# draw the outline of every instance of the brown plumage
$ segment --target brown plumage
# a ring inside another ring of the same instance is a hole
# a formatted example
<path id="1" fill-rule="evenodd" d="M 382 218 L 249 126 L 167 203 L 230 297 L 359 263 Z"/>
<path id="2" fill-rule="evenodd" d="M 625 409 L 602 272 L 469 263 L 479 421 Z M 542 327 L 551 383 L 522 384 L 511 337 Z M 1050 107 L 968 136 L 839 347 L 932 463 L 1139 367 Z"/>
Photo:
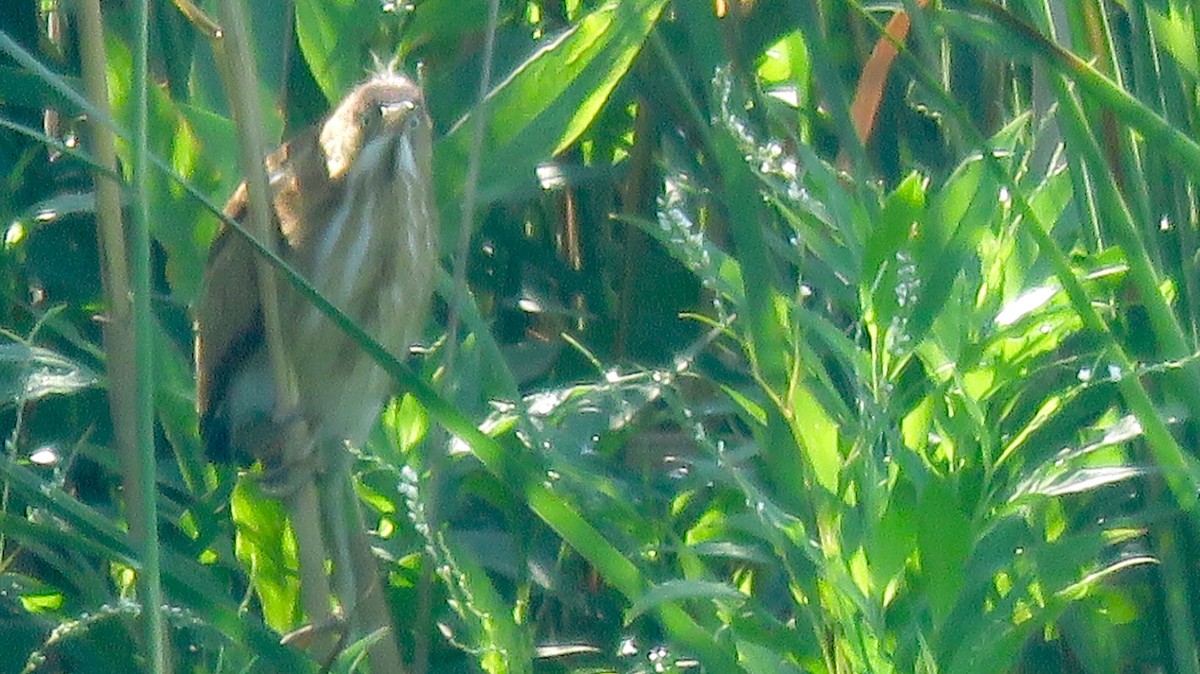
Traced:
<path id="1" fill-rule="evenodd" d="M 418 337 L 427 317 L 437 262 L 437 227 L 431 174 L 431 127 L 420 88 L 402 75 L 384 71 L 352 90 L 324 121 L 279 148 L 266 162 L 273 193 L 274 224 L 281 256 L 335 304 L 398 356 Z M 257 457 L 270 469 L 277 463 L 275 394 L 265 347 L 253 249 L 234 232 L 225 229 L 212 245 L 203 294 L 196 308 L 197 402 L 202 432 L 212 458 Z M 358 444 L 365 439 L 391 385 L 385 373 L 334 325 L 281 278 L 279 302 L 286 346 L 300 391 L 300 410 L 318 447 L 339 447 L 343 440 Z M 242 221 L 248 205 L 244 183 L 225 206 L 226 215 Z"/>

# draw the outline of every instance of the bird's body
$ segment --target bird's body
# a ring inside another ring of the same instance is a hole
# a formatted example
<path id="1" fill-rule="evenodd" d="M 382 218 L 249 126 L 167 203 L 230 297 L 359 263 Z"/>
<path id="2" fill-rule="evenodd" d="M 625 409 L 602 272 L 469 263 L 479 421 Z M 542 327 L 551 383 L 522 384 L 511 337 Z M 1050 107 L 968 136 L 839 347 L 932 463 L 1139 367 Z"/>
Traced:
<path id="1" fill-rule="evenodd" d="M 420 88 L 404 77 L 387 71 L 353 89 L 324 122 L 286 144 L 267 159 L 280 255 L 325 296 L 394 354 L 401 354 L 419 335 L 428 313 L 438 256 L 435 206 L 430 177 L 431 131 Z M 197 308 L 198 410 L 210 456 L 248 455 L 259 459 L 269 468 L 278 467 L 278 447 L 271 442 L 279 414 L 298 413 L 306 421 L 315 446 L 339 448 L 343 441 L 362 444 L 390 388 L 389 378 L 355 343 L 287 283 L 280 283 L 279 306 L 285 346 L 300 394 L 299 410 L 277 410 L 263 324 L 256 272 L 256 254 L 248 243 L 226 229 L 213 245 L 205 281 L 205 292 Z M 242 184 L 226 206 L 226 215 L 241 220 L 247 208 L 246 186 Z"/>

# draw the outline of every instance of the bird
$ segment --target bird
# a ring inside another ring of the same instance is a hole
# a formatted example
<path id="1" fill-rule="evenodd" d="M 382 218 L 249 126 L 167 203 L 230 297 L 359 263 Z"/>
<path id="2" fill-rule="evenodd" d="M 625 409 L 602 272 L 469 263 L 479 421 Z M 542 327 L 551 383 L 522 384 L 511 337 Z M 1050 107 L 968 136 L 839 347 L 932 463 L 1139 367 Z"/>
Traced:
<path id="1" fill-rule="evenodd" d="M 421 89 L 409 78 L 388 70 L 372 77 L 349 92 L 326 119 L 283 145 L 266 160 L 274 207 L 273 227 L 281 257 L 335 305 L 396 355 L 418 339 L 429 313 L 438 258 L 438 230 L 431 174 L 432 132 Z M 196 312 L 197 407 L 208 456 L 225 461 L 238 457 L 272 461 L 258 441 L 262 424 L 270 425 L 275 405 L 256 274 L 256 251 L 230 228 L 222 228 L 210 249 L 203 290 Z M 300 413 L 317 439 L 362 444 L 392 387 L 386 373 L 318 309 L 284 282 L 280 291 L 280 313 L 285 325 L 284 338 L 301 394 Z M 246 183 L 241 184 L 223 209 L 228 218 L 243 221 L 249 208 Z"/>
<path id="2" fill-rule="evenodd" d="M 382 68 L 349 91 L 323 120 L 296 136 L 265 158 L 273 210 L 271 230 L 280 256 L 322 294 L 394 355 L 403 354 L 420 336 L 428 320 L 439 261 L 438 228 L 432 171 L 432 125 L 419 84 L 389 66 Z M 209 458 L 220 462 L 260 463 L 265 474 L 298 472 L 321 486 L 321 518 L 335 575 L 372 560 L 361 531 L 347 533 L 344 524 L 363 520 L 344 511 L 357 506 L 349 484 L 350 446 L 362 446 L 393 387 L 388 375 L 310 301 L 284 281 L 279 284 L 278 303 L 283 342 L 298 394 L 296 409 L 280 409 L 277 400 L 256 272 L 258 254 L 240 234 L 225 226 L 211 245 L 201 295 L 195 307 L 196 400 L 201 432 Z M 297 468 L 294 454 L 283 447 L 283 427 L 299 419 L 307 429 L 306 465 Z M 243 182 L 228 201 L 223 212 L 234 221 L 246 220 L 249 192 Z M 342 583 L 340 602 L 352 605 L 365 584 L 351 579 Z"/>

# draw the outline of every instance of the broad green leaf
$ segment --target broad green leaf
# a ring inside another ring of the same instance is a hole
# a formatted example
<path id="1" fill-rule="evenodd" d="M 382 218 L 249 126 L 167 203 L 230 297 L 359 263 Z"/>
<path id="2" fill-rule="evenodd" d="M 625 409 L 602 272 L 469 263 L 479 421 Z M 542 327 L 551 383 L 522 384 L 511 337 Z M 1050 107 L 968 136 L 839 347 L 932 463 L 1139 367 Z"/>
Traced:
<path id="1" fill-rule="evenodd" d="M 722 386 L 721 388 L 748 417 L 761 425 L 767 424 L 767 415 L 766 411 L 760 403 L 735 388 L 728 386 Z"/>
<path id="2" fill-rule="evenodd" d="M 809 55 L 804 43 L 802 34 L 798 31 L 793 31 L 766 49 L 757 68 L 758 75 L 767 83 L 787 82 L 797 84 L 806 82 L 810 71 Z M 794 102 L 797 107 L 805 104 L 805 98 L 798 93 Z"/>
<path id="3" fill-rule="evenodd" d="M 461 55 L 465 44 L 481 47 L 483 42 L 481 38 L 487 26 L 490 0 L 424 0 L 413 7 L 411 17 L 405 25 L 405 35 L 413 37 L 411 42 L 402 46 L 407 52 L 417 47 L 426 50 L 432 46 L 435 51 Z M 499 18 L 502 23 L 520 4 L 517 0 L 500 0 Z"/>
<path id="4" fill-rule="evenodd" d="M 908 337 L 915 341 L 924 339 L 931 326 L 938 322 L 937 335 L 947 342 L 952 354 L 958 351 L 957 342 L 967 334 L 970 309 L 974 289 L 965 287 L 964 282 L 973 283 L 979 274 L 978 247 L 1000 211 L 1004 195 L 1000 185 L 982 157 L 974 156 L 963 162 L 937 192 L 918 229 L 914 250 L 919 273 L 918 284 L 915 289 L 916 301 L 906 326 Z M 1009 156 L 1029 121 L 1025 118 L 1019 118 L 1005 127 L 989 141 L 989 151 Z M 960 301 L 947 303 L 953 296 Z"/>
<path id="5" fill-rule="evenodd" d="M 958 598 L 963 585 L 965 563 L 972 547 L 970 523 L 947 484 L 940 482 L 930 482 L 918 499 L 918 518 L 917 541 L 922 577 L 928 590 L 928 597 L 936 622 L 940 623 L 949 613 Z"/>
<path id="6" fill-rule="evenodd" d="M 876 282 L 884 266 L 894 264 L 894 259 L 904 244 L 914 232 L 914 227 L 920 222 L 925 206 L 925 179 L 918 173 L 909 173 L 885 200 L 878 223 L 869 233 L 865 248 L 862 283 L 865 288 L 872 289 L 872 296 L 885 291 L 886 284 Z M 876 299 L 877 304 L 883 303 Z"/>
<path id="7" fill-rule="evenodd" d="M 798 437 L 798 441 L 814 473 L 817 483 L 823 487 L 831 494 L 837 494 L 842 459 L 839 449 L 839 429 L 838 425 L 807 387 L 801 384 L 795 387 L 792 394 L 791 423 Z"/>
<path id="8" fill-rule="evenodd" d="M 925 205 L 925 181 L 919 174 L 912 173 L 886 198 L 876 226 L 869 232 L 866 242 L 862 276 L 859 281 L 862 300 L 867 309 L 865 319 L 876 342 L 875 348 L 883 354 L 885 363 L 893 349 L 905 340 L 907 313 L 915 302 L 920 280 L 911 241 L 924 217 Z"/>
<path id="9" fill-rule="evenodd" d="M 918 527 L 916 498 L 912 487 L 905 481 L 899 481 L 893 489 L 884 514 L 871 528 L 866 545 L 867 556 L 872 587 L 877 592 L 881 590 L 897 575 L 903 570 L 908 559 L 916 549 Z"/>
<path id="10" fill-rule="evenodd" d="M 4 93 L 0 100 L 5 105 L 22 106 L 40 110 L 49 107 L 65 110 L 73 110 L 75 106 L 54 86 L 35 74 L 25 70 L 8 66 L 0 67 L 0 90 Z M 82 83 L 75 77 L 62 77 L 62 83 L 78 91 L 83 89 Z"/>
<path id="11" fill-rule="evenodd" d="M 665 6 L 667 0 L 630 0 L 623 2 L 607 1 L 539 50 L 491 90 L 483 104 L 488 123 L 482 142 L 479 196 L 486 203 L 516 191 L 536 188 L 535 168 L 576 141 L 590 125 L 626 73 Z M 443 224 L 460 221 L 459 205 L 473 133 L 473 116 L 482 112 L 478 109 L 459 121 L 437 145 L 435 159 Z"/>
<path id="12" fill-rule="evenodd" d="M 251 478 L 240 479 L 231 499 L 231 511 L 237 530 L 235 546 L 238 559 L 249 569 L 254 588 L 262 604 L 264 621 L 278 632 L 286 632 L 296 627 L 300 616 L 300 597 L 298 580 L 293 570 L 298 564 L 294 538 L 282 505 L 277 501 L 265 498 Z"/>
<path id="13" fill-rule="evenodd" d="M 282 93 L 286 85 L 286 68 L 298 66 L 289 63 L 284 56 L 292 51 L 292 3 L 288 0 L 255 0 L 245 4 L 248 22 L 251 27 L 251 47 L 254 53 L 257 75 L 261 89 L 274 97 Z M 357 3 L 370 6 L 376 3 Z M 311 3 L 301 2 L 297 5 L 307 5 Z"/>
<path id="14" fill-rule="evenodd" d="M 355 0 L 297 0 L 296 5 L 296 28 L 298 41 L 314 78 L 327 98 L 332 101 L 340 99 L 343 93 L 365 76 L 362 64 L 367 56 L 369 39 L 374 33 L 374 29 L 385 17 L 381 2 Z"/>
<path id="15" fill-rule="evenodd" d="M 1029 198 L 1030 205 L 1037 216 L 1038 221 L 1052 225 L 1058 221 L 1072 197 L 1072 189 L 1069 172 L 1064 170 L 1056 172 L 1049 176 L 1045 180 Z"/>
<path id="16" fill-rule="evenodd" d="M 167 275 L 173 291 L 186 302 L 198 295 L 203 274 L 207 241 L 201 234 L 206 231 L 211 235 L 214 225 L 204 227 L 201 223 L 213 223 L 211 215 L 193 199 L 185 197 L 183 188 L 160 171 L 149 172 L 149 211 L 156 216 L 150 220 L 151 234 L 167 251 Z M 149 145 L 152 154 L 160 158 L 177 173 L 190 181 L 203 192 L 217 188 L 219 171 L 214 163 L 223 157 L 229 145 L 220 138 L 206 138 L 204 144 L 194 133 L 188 119 L 161 88 L 151 87 L 148 95 Z M 114 119 L 127 128 L 133 127 L 133 57 L 125 45 L 115 39 L 107 43 L 108 72 Z M 116 146 L 125 166 L 130 166 L 131 144 L 123 141 Z M 278 137 L 280 119 L 277 113 L 263 117 L 275 131 L 273 137 Z M 210 157 L 205 150 L 210 148 L 214 150 Z"/>
<path id="17" fill-rule="evenodd" d="M 765 386 L 777 395 L 786 388 L 789 375 L 786 355 L 791 351 L 784 332 L 789 326 L 789 302 L 776 291 L 777 278 L 773 259 L 769 254 L 766 229 L 762 225 L 764 210 L 757 193 L 757 180 L 749 168 L 732 132 L 727 130 L 714 136 L 715 152 L 723 170 L 725 204 L 729 211 L 730 227 L 738 253 L 737 260 L 742 270 L 744 302 L 739 307 L 741 321 L 747 331 L 752 365 L 757 368 Z"/>

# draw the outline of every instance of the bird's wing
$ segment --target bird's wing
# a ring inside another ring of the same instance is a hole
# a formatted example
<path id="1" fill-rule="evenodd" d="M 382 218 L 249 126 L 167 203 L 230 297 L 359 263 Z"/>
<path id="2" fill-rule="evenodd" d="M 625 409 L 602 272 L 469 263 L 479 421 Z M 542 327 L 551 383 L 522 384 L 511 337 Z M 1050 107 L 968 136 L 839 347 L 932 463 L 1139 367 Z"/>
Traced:
<path id="1" fill-rule="evenodd" d="M 258 347 L 262 339 L 262 325 L 254 250 L 230 227 L 223 227 L 212 245 L 205 274 L 204 290 L 195 311 L 196 327 L 195 352 L 197 375 L 197 409 L 200 416 L 202 432 L 207 430 L 224 394 L 229 377 Z M 247 191 L 244 183 L 237 190 L 226 206 L 225 214 L 242 222 L 247 206 Z"/>
<path id="2" fill-rule="evenodd" d="M 201 429 L 210 444 L 223 442 L 207 433 L 219 408 L 231 376 L 261 347 L 264 337 L 256 265 L 257 252 L 231 227 L 223 226 L 211 247 L 205 275 L 204 291 L 196 308 L 195 351 L 197 374 L 197 409 L 200 415 Z M 339 187 L 330 185 L 317 141 L 317 129 L 312 127 L 272 153 L 265 161 L 273 194 L 272 231 L 277 235 L 280 254 L 294 264 L 306 241 L 305 222 L 315 220 Z M 248 191 L 243 182 L 224 207 L 225 216 L 244 223 L 248 208 Z"/>

